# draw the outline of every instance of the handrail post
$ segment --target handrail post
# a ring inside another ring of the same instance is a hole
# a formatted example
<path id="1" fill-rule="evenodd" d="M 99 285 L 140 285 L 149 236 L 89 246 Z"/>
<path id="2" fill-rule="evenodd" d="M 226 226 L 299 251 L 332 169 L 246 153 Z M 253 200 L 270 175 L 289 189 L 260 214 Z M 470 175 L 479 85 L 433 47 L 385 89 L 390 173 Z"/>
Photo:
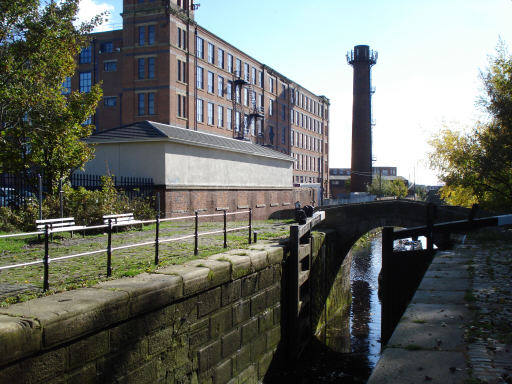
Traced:
<path id="1" fill-rule="evenodd" d="M 43 287 L 43 291 L 45 291 L 49 290 L 49 225 L 45 223 L 45 234 L 44 253 L 44 257 L 43 262 L 44 268 Z"/>
<path id="2" fill-rule="evenodd" d="M 224 228 L 224 248 L 227 248 L 227 218 L 226 211 L 224 208 L 223 212 Z"/>
<path id="3" fill-rule="evenodd" d="M 428 203 L 427 206 L 427 237 L 426 235 L 427 243 L 427 250 L 431 252 L 433 252 L 433 219 L 434 221 L 433 214 L 433 207 L 432 203 Z"/>
<path id="4" fill-rule="evenodd" d="M 112 255 L 112 219 L 108 219 L 108 229 L 107 258 L 107 277 L 111 277 L 112 271 L 111 259 Z"/>
<path id="5" fill-rule="evenodd" d="M 250 206 L 249 211 L 249 228 L 248 243 L 251 244 L 252 242 L 252 209 Z"/>
<path id="6" fill-rule="evenodd" d="M 195 214 L 195 225 L 194 244 L 194 255 L 197 255 L 198 253 L 198 212 L 196 209 Z"/>
<path id="7" fill-rule="evenodd" d="M 390 270 L 390 264 L 393 252 L 393 244 L 394 240 L 393 237 L 394 227 L 384 227 L 382 230 L 382 277 L 384 282 L 388 276 L 387 275 Z"/>
<path id="8" fill-rule="evenodd" d="M 393 256 L 394 250 L 393 246 L 394 242 L 394 227 L 384 227 L 382 230 L 382 262 L 381 277 L 379 285 L 379 296 L 381 299 L 382 304 L 381 315 L 381 339 L 386 343 L 389 339 L 394 327 L 392 319 L 393 317 L 393 293 L 394 281 L 393 277 L 397 275 L 393 270 Z"/>
<path id="9" fill-rule="evenodd" d="M 156 218 L 156 222 L 155 247 L 155 262 L 154 260 L 155 265 L 159 265 L 159 236 L 160 216 L 160 194 L 161 193 L 157 192 L 156 202 L 157 206 Z"/>
<path id="10" fill-rule="evenodd" d="M 287 297 L 286 326 L 286 348 L 289 360 L 290 363 L 294 363 L 297 357 L 297 353 L 296 346 L 298 342 L 299 326 L 299 285 L 298 281 L 299 267 L 299 262 L 298 258 L 300 241 L 299 232 L 299 227 L 296 223 L 290 226 L 290 233 L 289 244 L 290 252 L 285 264 L 285 274 Z"/>

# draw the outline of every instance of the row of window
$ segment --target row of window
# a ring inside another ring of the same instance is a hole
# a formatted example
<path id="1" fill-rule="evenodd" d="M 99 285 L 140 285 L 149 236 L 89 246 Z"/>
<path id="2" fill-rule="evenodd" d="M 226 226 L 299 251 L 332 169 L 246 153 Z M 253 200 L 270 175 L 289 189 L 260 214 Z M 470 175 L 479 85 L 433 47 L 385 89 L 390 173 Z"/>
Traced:
<path id="1" fill-rule="evenodd" d="M 319 172 L 321 169 L 321 158 L 319 157 L 310 156 L 305 154 L 293 153 L 292 155 L 295 160 L 294 166 L 295 170 L 309 171 L 314 172 Z"/>
<path id="2" fill-rule="evenodd" d="M 321 183 L 321 179 L 320 177 L 316 178 L 317 177 L 303 176 L 295 176 L 295 182 L 298 183 L 312 183 L 316 182 L 317 183 Z"/>
<path id="3" fill-rule="evenodd" d="M 297 90 L 291 90 L 290 93 L 291 102 L 303 109 L 320 117 L 324 117 L 324 110 L 321 104 Z M 238 57 L 235 61 L 235 74 L 249 83 L 263 87 L 263 71 L 259 71 L 254 67 L 250 67 L 249 63 L 243 63 L 243 72 L 242 69 L 242 61 Z M 220 69 L 225 69 L 224 50 L 220 48 L 215 49 L 215 45 L 207 41 L 207 61 L 211 64 L 217 64 Z M 197 36 L 196 41 L 196 56 L 205 60 L 204 48 L 205 42 L 203 38 Z M 276 85 L 277 81 L 274 77 L 269 77 L 269 92 L 274 93 L 277 91 Z M 227 53 L 227 71 L 233 74 L 233 55 Z M 286 84 L 281 82 L 281 97 L 286 98 Z M 178 31 L 178 36 L 180 35 L 180 31 Z"/>
<path id="4" fill-rule="evenodd" d="M 226 127 L 229 131 L 233 129 L 232 122 L 233 124 L 233 109 L 224 107 L 220 105 L 217 106 L 217 110 L 215 112 L 215 106 L 212 102 L 207 102 L 207 113 L 206 122 L 210 125 L 215 125 L 215 114 L 217 118 L 217 126 L 220 128 Z M 205 102 L 201 99 L 197 99 L 196 108 L 196 118 L 197 122 L 205 123 L 204 108 Z M 235 131 L 239 132 L 241 124 L 241 116 L 240 112 L 236 112 L 235 117 Z M 226 119 L 224 119 L 224 109 L 226 112 Z M 247 127 L 247 124 L 244 125 Z"/>
<path id="5" fill-rule="evenodd" d="M 251 117 L 238 111 L 233 115 L 233 109 L 219 105 L 215 106 L 215 103 L 207 102 L 201 99 L 197 99 L 196 110 L 196 118 L 197 122 L 204 123 L 206 122 L 209 125 L 215 125 L 220 128 L 226 128 L 229 130 L 233 130 L 233 117 L 234 117 L 234 131 L 239 133 L 243 123 L 244 130 L 244 134 L 250 134 L 254 136 L 258 135 L 262 133 L 262 126 L 261 121 L 249 118 Z M 281 143 L 286 144 L 286 128 L 282 126 Z M 269 128 L 269 139 L 273 145 L 274 129 L 271 125 Z M 205 114 L 205 105 L 206 107 L 206 117 Z"/>
<path id="6" fill-rule="evenodd" d="M 322 145 L 321 144 L 321 140 L 303 133 L 293 130 L 292 129 L 291 142 L 292 146 L 316 152 L 321 152 Z"/>
<path id="7" fill-rule="evenodd" d="M 88 45 L 90 46 L 84 48 L 80 51 L 79 58 L 79 64 L 90 64 L 92 61 L 92 46 Z M 113 52 L 114 49 L 114 45 L 112 41 L 106 41 L 108 42 L 103 42 L 100 44 L 100 48 L 98 53 L 109 53 Z M 154 25 L 153 27 L 153 44 L 154 42 Z"/>
<path id="8" fill-rule="evenodd" d="M 230 73 L 235 73 L 238 77 L 243 78 L 246 82 L 263 87 L 264 77 L 263 71 L 251 66 L 247 63 L 243 63 L 243 71 L 241 59 L 234 58 L 232 54 L 226 52 L 221 48 L 216 49 L 213 43 L 207 42 L 206 61 L 211 64 L 216 65 L 222 69 L 226 69 Z M 324 117 L 324 109 L 321 104 L 297 90 L 290 89 L 290 99 L 292 103 L 303 109 L 320 117 Z M 196 56 L 204 60 L 205 58 L 205 41 L 201 36 L 196 36 Z M 186 31 L 178 26 L 177 31 L 177 38 L 178 48 L 187 49 Z M 276 88 L 277 78 L 269 77 L 268 89 L 271 94 L 277 92 L 277 86 Z M 281 91 L 280 96 L 286 99 L 286 84 L 281 82 Z"/>
<path id="9" fill-rule="evenodd" d="M 313 114 L 322 118 L 325 118 L 324 114 L 325 112 L 324 107 L 319 103 L 302 93 L 298 90 L 290 89 L 290 99 L 291 103 Z"/>
<path id="10" fill-rule="evenodd" d="M 235 90 L 235 98 L 237 103 L 242 103 L 241 96 L 240 87 L 233 88 L 233 82 L 230 80 L 225 81 L 223 77 L 219 75 L 217 77 L 217 89 L 215 89 L 215 75 L 212 71 L 207 71 L 207 88 L 208 93 L 217 94 L 220 98 L 225 96 L 228 100 L 232 100 L 233 90 Z M 243 91 L 243 102 L 245 106 L 253 106 L 263 107 L 263 94 L 259 94 L 253 90 L 250 90 L 244 86 Z M 196 66 L 196 75 L 197 81 L 196 85 L 198 89 L 205 89 L 204 78 L 205 69 L 200 66 Z M 185 65 L 181 70 L 181 63 L 186 64 L 178 60 L 178 78 L 179 80 L 185 70 Z M 270 99 L 269 110 L 269 114 L 273 116 L 273 108 L 274 100 Z M 286 112 L 283 107 L 282 115 L 282 119 L 286 121 Z"/>
<path id="11" fill-rule="evenodd" d="M 235 73 L 237 77 L 243 78 L 246 82 L 263 87 L 264 79 L 263 71 L 258 70 L 247 63 L 243 63 L 243 72 L 242 69 L 242 61 L 238 58 L 235 59 L 232 54 L 226 53 L 221 47 L 216 50 L 214 44 L 207 42 L 207 62 L 214 65 L 216 64 L 220 69 L 225 69 L 230 73 Z M 205 40 L 197 35 L 196 40 L 196 56 L 204 60 L 205 58 Z M 276 90 L 275 85 L 276 81 L 273 77 L 269 77 L 269 91 L 273 94 Z M 181 35 L 184 31 L 178 27 L 178 47 L 186 49 L 186 47 L 181 46 L 183 39 Z M 282 83 L 283 93 L 285 90 L 285 85 Z M 284 92 L 284 98 L 286 95 Z"/>
<path id="12" fill-rule="evenodd" d="M 297 111 L 291 110 L 290 113 L 290 117 L 291 123 L 319 134 L 322 134 L 323 130 L 323 123 L 302 113 Z"/>

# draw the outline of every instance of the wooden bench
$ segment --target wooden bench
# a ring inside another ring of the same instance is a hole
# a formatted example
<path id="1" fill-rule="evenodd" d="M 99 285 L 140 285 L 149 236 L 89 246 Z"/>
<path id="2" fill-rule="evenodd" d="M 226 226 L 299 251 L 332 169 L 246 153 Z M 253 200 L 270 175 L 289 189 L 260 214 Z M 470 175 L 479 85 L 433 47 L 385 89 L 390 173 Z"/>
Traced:
<path id="1" fill-rule="evenodd" d="M 47 225 L 50 233 L 65 232 L 69 231 L 73 236 L 73 231 L 82 230 L 86 226 L 76 225 L 75 221 L 73 217 L 66 217 L 68 218 L 45 219 L 40 220 L 36 220 L 36 226 L 37 230 L 45 231 Z"/>
<path id="2" fill-rule="evenodd" d="M 111 223 L 112 221 L 112 226 L 117 226 L 130 225 L 141 224 L 141 222 L 140 221 L 135 219 L 134 216 L 133 211 L 132 213 L 118 214 L 107 215 L 103 216 L 103 220 L 104 224 L 108 225 L 110 219 Z"/>

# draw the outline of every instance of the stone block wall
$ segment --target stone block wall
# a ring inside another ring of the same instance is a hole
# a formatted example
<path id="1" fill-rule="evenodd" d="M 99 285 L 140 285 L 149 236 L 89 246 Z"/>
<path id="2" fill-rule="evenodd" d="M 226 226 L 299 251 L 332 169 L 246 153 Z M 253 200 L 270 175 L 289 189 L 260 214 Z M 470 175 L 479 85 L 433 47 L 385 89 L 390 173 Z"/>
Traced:
<path id="1" fill-rule="evenodd" d="M 232 251 L 130 278 L 107 281 L 92 287 L 65 292 L 17 304 L 0 310 L 0 383 L 211 383 L 235 383 L 258 382 L 265 375 L 281 340 L 281 285 L 282 263 L 286 250 L 283 245 L 259 243 L 248 250 Z"/>

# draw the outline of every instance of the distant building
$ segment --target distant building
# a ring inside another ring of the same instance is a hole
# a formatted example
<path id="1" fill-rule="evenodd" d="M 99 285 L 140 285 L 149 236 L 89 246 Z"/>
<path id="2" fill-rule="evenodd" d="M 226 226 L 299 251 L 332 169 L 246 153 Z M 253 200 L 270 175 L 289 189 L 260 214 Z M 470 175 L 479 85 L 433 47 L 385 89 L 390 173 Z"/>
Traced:
<path id="1" fill-rule="evenodd" d="M 64 93 L 73 88 L 87 93 L 93 84 L 103 82 L 104 97 L 91 119 L 98 132 L 112 128 L 148 120 L 196 131 L 208 132 L 217 135 L 239 139 L 261 145 L 290 156 L 294 159 L 292 182 L 296 185 L 313 184 L 327 196 L 329 192 L 328 173 L 329 98 L 314 94 L 294 81 L 250 56 L 197 24 L 194 19 L 195 6 L 187 0 L 123 0 L 123 29 L 92 34 L 92 45 L 81 52 L 76 75 L 64 83 Z M 243 31 L 257 33 L 257 29 Z"/>
<path id="2" fill-rule="evenodd" d="M 329 175 L 331 196 L 336 197 L 347 194 L 351 192 L 348 186 L 351 179 L 351 168 L 330 168 L 329 171 Z M 408 180 L 401 176 L 397 176 L 397 168 L 384 166 L 385 167 L 372 167 L 372 173 L 374 177 L 380 175 L 383 180 L 394 180 L 399 179 L 404 181 L 407 186 L 408 184 Z"/>

